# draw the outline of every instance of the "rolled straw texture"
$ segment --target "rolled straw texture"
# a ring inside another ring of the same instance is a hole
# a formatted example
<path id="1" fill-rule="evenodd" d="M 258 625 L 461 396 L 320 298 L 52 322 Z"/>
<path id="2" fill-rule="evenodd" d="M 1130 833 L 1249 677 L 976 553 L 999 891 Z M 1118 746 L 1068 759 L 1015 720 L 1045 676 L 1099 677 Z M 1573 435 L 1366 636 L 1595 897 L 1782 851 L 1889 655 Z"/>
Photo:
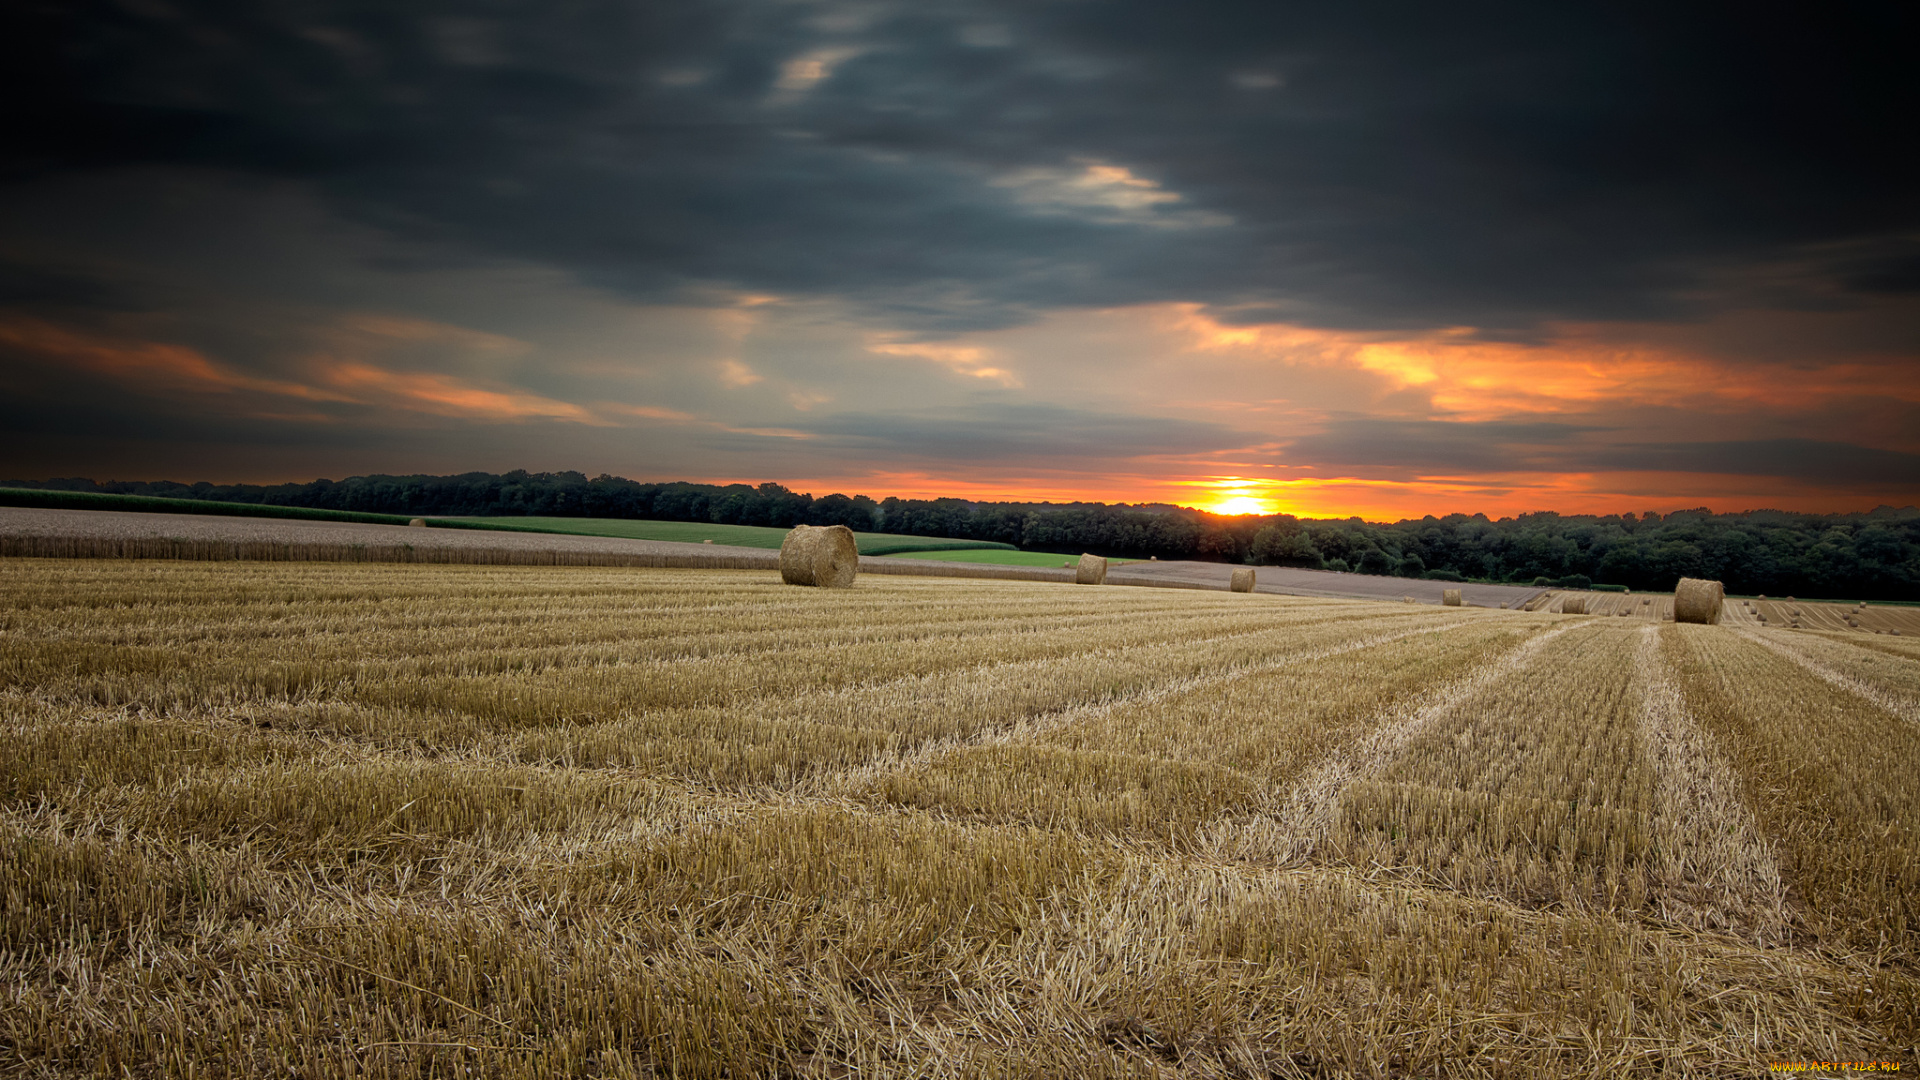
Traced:
<path id="1" fill-rule="evenodd" d="M 1256 583 L 1256 571 L 1250 567 L 1235 568 L 1232 572 L 1230 587 L 1232 592 L 1241 593 L 1250 593 L 1254 591 Z"/>
<path id="2" fill-rule="evenodd" d="M 1675 590 L 1675 622 L 1714 625 L 1720 621 L 1724 599 L 1724 588 L 1722 583 L 1716 580 L 1680 578 Z"/>
<path id="3" fill-rule="evenodd" d="M 1076 584 L 1104 585 L 1107 572 L 1107 562 L 1105 558 L 1082 553 L 1076 569 Z"/>
<path id="4" fill-rule="evenodd" d="M 783 541 L 780 554 L 781 579 L 788 584 L 819 587 L 842 588 L 853 585 L 859 566 L 859 556 L 853 532 L 844 525 L 817 527 L 801 525 L 791 530 Z"/>
<path id="5" fill-rule="evenodd" d="M 1444 589 L 1442 602 L 1444 606 L 1449 606 L 1458 607 L 1462 605 L 1462 593 L 1460 589 Z"/>
<path id="6" fill-rule="evenodd" d="M 1587 614 L 1587 597 L 1583 595 L 1567 595 L 1562 602 L 1561 612 L 1565 614 Z"/>

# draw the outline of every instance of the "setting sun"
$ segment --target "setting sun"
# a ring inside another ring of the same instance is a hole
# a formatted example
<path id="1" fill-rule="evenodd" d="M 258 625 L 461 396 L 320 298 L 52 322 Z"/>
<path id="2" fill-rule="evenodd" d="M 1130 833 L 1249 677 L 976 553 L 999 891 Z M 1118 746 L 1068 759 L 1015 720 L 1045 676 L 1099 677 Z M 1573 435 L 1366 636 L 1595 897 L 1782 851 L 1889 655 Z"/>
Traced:
<path id="1" fill-rule="evenodd" d="M 1224 500 L 1207 507 L 1208 512 L 1221 515 L 1257 515 L 1271 512 L 1262 500 L 1249 496 L 1239 496 Z"/>

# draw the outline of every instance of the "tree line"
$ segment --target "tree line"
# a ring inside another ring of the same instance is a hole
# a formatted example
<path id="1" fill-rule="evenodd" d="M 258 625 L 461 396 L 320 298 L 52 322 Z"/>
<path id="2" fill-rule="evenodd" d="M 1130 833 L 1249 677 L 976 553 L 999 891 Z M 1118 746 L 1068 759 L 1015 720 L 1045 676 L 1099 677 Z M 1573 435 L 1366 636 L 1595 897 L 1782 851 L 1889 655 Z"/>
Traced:
<path id="1" fill-rule="evenodd" d="M 1377 524 L 1360 520 L 1310 520 L 1286 515 L 1229 517 L 1163 504 L 977 502 L 957 499 L 883 499 L 836 493 L 816 498 L 775 484 L 644 483 L 613 476 L 516 471 L 445 476 L 370 476 L 266 486 L 168 482 L 8 481 L 5 486 L 211 500 L 407 515 L 464 516 L 530 515 L 692 521 L 781 527 L 842 524 L 861 531 L 998 541 L 1040 551 L 1239 562 L 1442 579 L 1667 590 L 1682 576 L 1717 578 L 1735 593 L 1920 600 L 1920 509 L 1883 507 L 1867 513 L 1820 515 L 1764 510 L 1719 515 L 1703 509 L 1660 514 L 1571 515 L 1543 512 L 1498 519 L 1461 514 Z"/>

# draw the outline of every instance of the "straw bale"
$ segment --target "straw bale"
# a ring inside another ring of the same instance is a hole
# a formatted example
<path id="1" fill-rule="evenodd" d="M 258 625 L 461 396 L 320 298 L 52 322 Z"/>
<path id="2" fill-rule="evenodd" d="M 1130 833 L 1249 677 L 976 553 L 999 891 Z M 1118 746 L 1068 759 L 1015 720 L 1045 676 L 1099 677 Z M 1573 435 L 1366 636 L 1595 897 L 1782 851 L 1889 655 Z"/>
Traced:
<path id="1" fill-rule="evenodd" d="M 1256 582 L 1256 571 L 1250 567 L 1242 567 L 1233 569 L 1231 579 L 1230 588 L 1232 592 L 1249 593 L 1254 591 Z"/>
<path id="2" fill-rule="evenodd" d="M 423 528 L 427 527 L 427 521 L 423 518 L 413 518 L 408 523 L 409 527 L 418 527 Z"/>
<path id="3" fill-rule="evenodd" d="M 1677 622 L 1713 625 L 1720 621 L 1724 597 L 1724 587 L 1720 581 L 1689 578 L 1680 578 L 1675 591 L 1675 613 Z"/>
<path id="4" fill-rule="evenodd" d="M 1104 585 L 1107 571 L 1107 562 L 1105 558 L 1083 553 L 1080 557 L 1076 572 L 1076 584 Z"/>
<path id="5" fill-rule="evenodd" d="M 1562 603 L 1562 614 L 1586 614 L 1587 608 L 1587 596 L 1567 595 Z"/>
<path id="6" fill-rule="evenodd" d="M 788 584 L 824 587 L 848 587 L 853 584 L 858 570 L 859 557 L 854 534 L 844 525 L 821 527 L 799 525 L 789 532 L 783 541 L 780 554 L 781 579 Z"/>
<path id="7" fill-rule="evenodd" d="M 1440 603 L 1448 607 L 1460 607 L 1460 589 L 1442 589 L 1440 592 Z"/>

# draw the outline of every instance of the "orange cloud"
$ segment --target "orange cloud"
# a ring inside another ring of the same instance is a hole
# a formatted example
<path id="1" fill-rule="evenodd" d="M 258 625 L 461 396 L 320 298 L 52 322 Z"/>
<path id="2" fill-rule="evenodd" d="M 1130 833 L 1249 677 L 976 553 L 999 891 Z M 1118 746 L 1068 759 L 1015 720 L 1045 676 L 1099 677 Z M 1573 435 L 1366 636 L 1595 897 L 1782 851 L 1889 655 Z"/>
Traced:
<path id="1" fill-rule="evenodd" d="M 1185 334 L 1196 351 L 1296 364 L 1352 368 L 1379 377 L 1383 391 L 1415 391 L 1449 419 L 1489 420 L 1516 414 L 1568 414 L 1610 407 L 1674 406 L 1732 411 L 1755 408 L 1803 410 L 1818 402 L 1889 396 L 1920 403 L 1920 379 L 1909 369 L 1857 362 L 1803 362 L 1791 368 L 1739 363 L 1691 350 L 1636 341 L 1633 328 L 1564 326 L 1546 343 L 1528 344 L 1484 341 L 1463 327 L 1410 335 L 1332 331 L 1281 324 L 1225 325 L 1193 304 L 1173 305 L 1162 324 Z"/>
<path id="2" fill-rule="evenodd" d="M 659 407 L 612 403 L 604 403 L 596 408 L 600 412 L 699 426 L 735 434 L 744 434 L 762 437 L 805 440 L 818 437 L 812 433 L 782 428 L 748 427 L 733 426 L 683 411 Z"/>
<path id="3" fill-rule="evenodd" d="M 148 341 L 129 341 L 78 332 L 31 318 L 14 318 L 0 321 L 0 343 L 72 367 L 118 380 L 200 392 L 256 391 L 316 401 L 346 402 L 352 398 L 295 382 L 249 376 L 221 366 L 197 350 L 184 346 Z"/>
<path id="4" fill-rule="evenodd" d="M 522 391 L 487 390 L 445 374 L 396 372 L 353 361 L 335 361 L 323 367 L 322 377 L 337 387 L 357 391 L 365 401 L 368 390 L 377 395 L 370 401 L 445 416 L 497 420 L 518 420 L 542 418 L 569 420 L 602 427 L 608 423 L 580 406 Z"/>
<path id="5" fill-rule="evenodd" d="M 1023 385 L 1018 375 L 1004 368 L 989 365 L 985 362 L 990 352 L 982 347 L 927 343 L 882 343 L 869 344 L 868 351 L 880 355 L 926 359 L 946 367 L 958 374 L 995 381 L 1004 387 L 1015 388 Z"/>

